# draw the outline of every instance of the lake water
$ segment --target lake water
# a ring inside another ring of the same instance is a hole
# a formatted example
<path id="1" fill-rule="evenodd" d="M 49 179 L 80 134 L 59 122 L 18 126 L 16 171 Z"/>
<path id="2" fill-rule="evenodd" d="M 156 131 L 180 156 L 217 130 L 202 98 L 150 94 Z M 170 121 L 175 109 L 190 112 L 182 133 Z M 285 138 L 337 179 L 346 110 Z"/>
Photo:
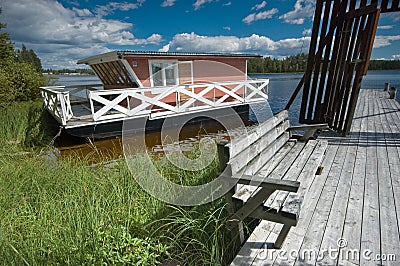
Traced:
<path id="1" fill-rule="evenodd" d="M 273 113 L 278 112 L 284 108 L 301 78 L 303 74 L 258 74 L 249 76 L 252 78 L 270 78 L 269 91 L 269 99 L 268 103 L 258 104 L 252 107 L 259 120 L 267 119 Z M 396 87 L 400 89 L 400 70 L 392 70 L 388 71 L 369 71 L 363 80 L 362 89 L 383 89 L 385 82 L 389 82 L 391 86 Z M 63 154 L 68 154 L 71 150 L 80 152 L 86 154 L 94 150 L 105 153 L 112 150 L 116 153 L 120 153 L 120 138 L 115 139 L 100 141 L 88 144 L 71 145 L 70 142 L 66 145 L 59 141 L 59 146 Z M 58 84 L 67 86 L 70 85 L 96 84 L 100 83 L 99 79 L 95 76 L 58 76 Z M 300 111 L 301 97 L 300 92 L 289 112 L 289 118 L 292 125 L 298 124 L 298 116 Z M 188 138 L 196 142 L 196 138 L 200 129 L 194 128 L 184 134 L 186 143 Z M 150 135 L 152 145 L 158 149 L 158 135 Z M 396 96 L 400 102 L 400 91 Z M 210 128 L 216 128 L 212 124 Z M 207 128 L 206 124 L 201 126 Z"/>

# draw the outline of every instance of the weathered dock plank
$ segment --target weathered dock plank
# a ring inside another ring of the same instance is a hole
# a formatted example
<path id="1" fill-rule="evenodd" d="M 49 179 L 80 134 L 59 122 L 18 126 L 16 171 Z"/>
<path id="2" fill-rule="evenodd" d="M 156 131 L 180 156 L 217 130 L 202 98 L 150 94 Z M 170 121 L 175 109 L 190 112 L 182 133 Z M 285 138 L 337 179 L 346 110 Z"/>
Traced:
<path id="1" fill-rule="evenodd" d="M 349 143 L 348 144 L 347 152 L 342 155 L 344 159 L 341 171 L 331 173 L 334 175 L 339 175 L 339 181 L 337 184 L 336 192 L 333 199 L 333 203 L 330 209 L 329 217 L 325 228 L 320 249 L 321 258 L 320 263 L 327 265 L 336 265 L 336 256 L 323 256 L 323 250 L 337 249 L 341 247 L 338 240 L 342 238 L 342 233 L 348 202 L 352 180 L 352 177 L 357 149 L 357 146 Z"/>
<path id="2" fill-rule="evenodd" d="M 385 254 L 385 256 L 392 254 L 400 254 L 400 230 L 398 217 L 399 213 L 399 209 L 395 202 L 399 203 L 400 197 L 400 191 L 397 183 L 392 181 L 397 179 L 397 182 L 400 175 L 399 168 L 400 165 L 398 149 L 400 146 L 394 135 L 395 134 L 400 132 L 399 128 L 400 124 L 393 123 L 395 127 L 393 132 L 389 126 L 395 118 L 388 121 L 389 116 L 380 116 L 376 124 L 377 132 L 383 134 L 384 140 L 384 145 L 379 145 L 378 148 L 378 165 L 379 187 L 381 191 L 379 201 L 381 214 L 380 218 L 381 230 L 381 254 Z M 389 101 L 377 94 L 377 110 L 384 110 L 386 105 Z M 393 261 L 388 261 L 384 263 L 390 265 L 394 265 L 397 263 Z M 395 163 L 390 165 L 390 160 L 397 160 Z M 396 215 L 393 215 L 393 210 L 396 210 Z"/>
<path id="3" fill-rule="evenodd" d="M 382 90 L 361 90 L 350 134 L 346 137 L 341 137 L 331 133 L 320 136 L 330 142 L 322 162 L 323 170 L 321 174 L 311 179 L 308 190 L 305 196 L 297 226 L 292 228 L 280 250 L 273 249 L 268 243 L 274 243 L 281 226 L 270 222 L 263 222 L 258 226 L 240 252 L 235 265 L 398 265 L 400 261 L 400 103 L 389 98 L 388 94 Z M 266 166 L 266 172 L 277 171 L 288 171 L 290 166 L 280 169 L 272 169 Z M 338 252 L 329 256 L 329 250 Z"/>
<path id="4" fill-rule="evenodd" d="M 366 90 L 368 100 L 367 104 L 369 109 L 367 120 L 368 127 L 367 130 L 367 154 L 364 199 L 364 205 L 362 226 L 361 245 L 361 250 L 369 250 L 373 254 L 380 254 L 380 233 L 379 190 L 377 163 L 377 137 L 375 123 L 375 118 L 378 114 L 374 108 L 374 96 L 372 90 Z M 377 262 L 365 256 L 361 256 L 360 261 L 361 265 L 372 265 L 381 264 L 380 260 Z"/>
<path id="5" fill-rule="evenodd" d="M 352 182 L 351 187 L 343 230 L 342 239 L 347 240 L 347 245 L 341 248 L 338 260 L 338 265 L 355 265 L 359 264 L 359 256 L 351 256 L 353 250 L 359 249 L 361 242 L 361 233 L 362 217 L 364 198 L 364 191 L 366 167 L 366 149 L 359 146 L 366 137 L 367 123 L 361 123 L 361 119 L 368 116 L 368 107 L 365 103 L 367 98 L 361 97 L 358 105 L 356 111 L 353 124 L 353 130 L 348 137 L 354 139 L 354 145 L 357 145 L 357 152 L 354 165 Z"/>

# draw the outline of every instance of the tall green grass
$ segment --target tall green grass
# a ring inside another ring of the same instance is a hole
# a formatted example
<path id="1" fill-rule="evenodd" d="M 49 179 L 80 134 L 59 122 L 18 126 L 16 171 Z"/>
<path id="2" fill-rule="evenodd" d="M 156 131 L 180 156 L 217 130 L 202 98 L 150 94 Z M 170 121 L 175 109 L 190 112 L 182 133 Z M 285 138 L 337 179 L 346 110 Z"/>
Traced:
<path id="1" fill-rule="evenodd" d="M 31 150 L 35 148 L 41 148 L 52 139 L 50 135 L 57 133 L 57 127 L 54 122 L 50 122 L 52 118 L 50 116 L 43 108 L 41 102 L 35 101 L 37 102 L 31 102 L 13 103 L 6 107 L 0 107 L 0 153 L 9 153 L 26 150 Z"/>
<path id="2" fill-rule="evenodd" d="M 124 160 L 111 167 L 100 166 L 93 168 L 88 167 L 89 159 L 72 157 L 50 160 L 42 156 L 41 151 L 52 137 L 47 135 L 46 115 L 38 103 L 29 103 L 0 110 L 0 132 L 1 136 L 0 161 L 0 265 L 18 265 L 67 264 L 74 265 L 111 264 L 158 265 L 170 260 L 183 265 L 225 265 L 232 255 L 232 239 L 227 238 L 225 202 L 221 199 L 205 205 L 194 207 L 180 207 L 170 206 L 150 196 L 136 183 Z M 187 171 L 176 169 L 162 157 L 155 161 L 158 169 L 174 182 L 189 184 L 203 183 L 215 177 L 217 172 L 217 161 L 206 169 L 198 172 Z M 137 166 L 137 174 L 145 173 L 145 166 L 142 162 L 142 158 L 139 154 L 135 159 Z M 29 154 L 15 155 L 28 150 Z"/>
<path id="3" fill-rule="evenodd" d="M 25 260 L 30 264 L 57 263 L 72 263 L 117 262 L 125 256 L 133 256 L 127 249 L 143 249 L 149 245 L 147 253 L 152 254 L 153 258 L 148 258 L 148 263 L 155 263 L 158 256 L 163 256 L 162 252 L 166 247 L 158 241 L 150 238 L 145 228 L 152 218 L 156 216 L 163 204 L 144 194 L 131 177 L 126 167 L 120 165 L 114 169 L 90 169 L 80 162 L 72 160 L 62 160 L 53 165 L 34 157 L 9 160 L 2 157 L 0 200 L 1 212 L 1 246 L 0 257 L 12 264 L 19 264 Z M 136 258 L 125 258 L 126 261 L 135 262 Z M 137 258 L 144 259 L 141 253 Z M 145 242 L 135 244 L 136 240 Z"/>

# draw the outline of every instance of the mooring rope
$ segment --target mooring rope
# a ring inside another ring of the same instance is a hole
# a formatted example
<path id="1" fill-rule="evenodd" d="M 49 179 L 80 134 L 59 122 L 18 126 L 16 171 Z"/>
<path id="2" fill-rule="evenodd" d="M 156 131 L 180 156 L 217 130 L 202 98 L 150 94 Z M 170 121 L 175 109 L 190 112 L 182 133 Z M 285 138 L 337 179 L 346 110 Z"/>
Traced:
<path id="1" fill-rule="evenodd" d="M 54 143 L 57 138 L 61 135 L 63 127 L 61 125 L 60 128 L 58 132 L 53 138 L 48 145 L 50 147 L 54 147 Z"/>

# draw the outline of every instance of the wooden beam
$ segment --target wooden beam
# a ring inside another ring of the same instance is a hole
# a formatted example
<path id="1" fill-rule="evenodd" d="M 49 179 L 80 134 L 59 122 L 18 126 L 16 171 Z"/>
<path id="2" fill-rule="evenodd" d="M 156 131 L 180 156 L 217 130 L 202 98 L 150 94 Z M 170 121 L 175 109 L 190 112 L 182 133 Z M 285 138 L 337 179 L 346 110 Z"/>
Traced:
<path id="1" fill-rule="evenodd" d="M 320 23 L 322 15 L 323 1 L 321 0 L 317 0 L 312 31 L 312 35 L 310 44 L 308 60 L 307 64 L 307 68 L 305 74 L 305 75 L 302 100 L 299 121 L 302 123 L 306 121 L 308 116 L 306 113 L 307 109 L 307 105 L 310 104 L 309 99 L 309 93 L 310 81 L 315 64 L 315 59 L 317 54 L 317 50 L 318 32 L 320 27 Z"/>
<path id="2" fill-rule="evenodd" d="M 267 206 L 258 206 L 250 215 L 249 213 L 249 217 L 259 219 L 267 220 L 278 223 L 285 224 L 290 225 L 288 226 L 293 226 L 297 225 L 298 215 L 296 214 L 277 210 L 273 208 L 271 208 Z"/>
<path id="3" fill-rule="evenodd" d="M 367 46 L 367 52 L 365 56 L 365 59 L 366 61 L 363 74 L 366 75 L 368 70 L 370 59 L 376 35 L 377 28 L 379 23 L 380 13 L 380 9 L 377 9 L 375 13 L 373 15 L 375 19 L 372 19 L 372 24 L 369 26 L 373 29 L 370 29 L 370 34 Z"/>
<path id="4" fill-rule="evenodd" d="M 295 126 L 291 126 L 288 130 L 292 131 L 295 130 L 303 130 L 324 129 L 328 129 L 329 127 L 327 123 L 322 123 L 324 124 L 317 124 L 305 125 Z"/>
<path id="5" fill-rule="evenodd" d="M 233 182 L 240 184 L 246 185 L 250 185 L 268 188 L 272 188 L 276 190 L 280 190 L 290 192 L 297 192 L 300 185 L 300 183 L 296 181 L 286 180 L 284 180 L 269 178 L 263 176 L 257 175 L 243 175 L 238 178 L 232 177 Z"/>

